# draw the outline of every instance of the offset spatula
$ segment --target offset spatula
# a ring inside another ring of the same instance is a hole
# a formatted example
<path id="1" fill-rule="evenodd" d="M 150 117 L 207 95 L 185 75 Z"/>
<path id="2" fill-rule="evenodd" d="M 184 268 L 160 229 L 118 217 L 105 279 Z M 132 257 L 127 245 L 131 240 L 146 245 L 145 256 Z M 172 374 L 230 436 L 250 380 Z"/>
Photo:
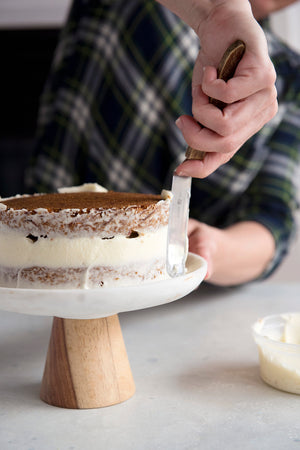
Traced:
<path id="1" fill-rule="evenodd" d="M 171 202 L 169 216 L 167 254 L 167 272 L 172 277 L 183 275 L 185 271 L 185 266 L 188 250 L 188 245 L 187 230 L 189 214 L 189 206 L 191 187 L 191 177 L 180 176 L 174 173 L 172 184 L 172 192 L 173 196 Z M 238 40 L 228 47 L 223 56 L 217 69 L 217 78 L 227 81 L 234 76 L 235 70 L 245 51 L 245 45 L 243 41 Z M 203 160 L 207 152 L 194 149 L 188 146 L 186 150 L 186 159 L 194 159 Z M 227 105 L 219 100 L 211 98 L 209 102 L 222 109 Z"/>

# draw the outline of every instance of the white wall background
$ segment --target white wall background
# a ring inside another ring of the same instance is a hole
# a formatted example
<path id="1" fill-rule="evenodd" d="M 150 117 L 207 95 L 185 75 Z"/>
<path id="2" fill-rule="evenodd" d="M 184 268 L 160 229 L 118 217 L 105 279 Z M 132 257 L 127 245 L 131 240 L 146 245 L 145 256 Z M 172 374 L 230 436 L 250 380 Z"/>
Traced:
<path id="1" fill-rule="evenodd" d="M 60 27 L 64 22 L 71 0 L 0 0 L 0 28 L 4 29 L 7 28 L 25 28 Z"/>
<path id="2" fill-rule="evenodd" d="M 300 52 L 300 0 L 288 7 L 283 9 L 283 10 L 273 14 L 271 18 L 271 25 L 274 31 L 283 39 L 296 50 Z"/>

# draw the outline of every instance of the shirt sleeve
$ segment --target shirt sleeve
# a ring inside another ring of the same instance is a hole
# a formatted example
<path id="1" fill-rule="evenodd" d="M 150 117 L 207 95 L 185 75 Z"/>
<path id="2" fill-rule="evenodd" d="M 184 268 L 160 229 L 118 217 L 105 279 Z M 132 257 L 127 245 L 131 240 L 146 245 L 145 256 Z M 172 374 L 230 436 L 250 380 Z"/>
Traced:
<path id="1" fill-rule="evenodd" d="M 232 222 L 253 220 L 262 224 L 271 232 L 275 241 L 275 253 L 272 260 L 260 278 L 267 278 L 280 264 L 284 257 L 288 252 L 291 244 L 296 234 L 297 226 L 295 218 L 295 212 L 299 206 L 298 194 L 299 190 L 300 162 L 300 143 L 299 139 L 300 117 L 300 108 L 293 102 L 286 105 L 281 105 L 278 115 L 282 117 L 274 131 L 264 143 L 268 150 L 268 155 L 261 169 L 250 185 L 241 199 L 235 215 L 231 215 Z"/>
<path id="2" fill-rule="evenodd" d="M 277 115 L 266 129 L 271 130 L 263 145 L 268 147 L 268 157 L 257 176 L 249 187 L 247 195 L 248 208 L 244 208 L 240 213 L 241 220 L 255 220 L 266 226 L 274 237 L 276 248 L 274 257 L 260 278 L 264 279 L 271 275 L 280 264 L 289 251 L 291 245 L 297 233 L 297 222 L 294 214 L 299 207 L 300 176 L 300 56 L 283 42 L 270 30 L 269 23 L 265 22 L 264 26 L 269 48 L 270 55 L 277 74 L 276 84 L 278 95 L 279 110 Z M 266 131 L 262 130 L 261 135 Z"/>

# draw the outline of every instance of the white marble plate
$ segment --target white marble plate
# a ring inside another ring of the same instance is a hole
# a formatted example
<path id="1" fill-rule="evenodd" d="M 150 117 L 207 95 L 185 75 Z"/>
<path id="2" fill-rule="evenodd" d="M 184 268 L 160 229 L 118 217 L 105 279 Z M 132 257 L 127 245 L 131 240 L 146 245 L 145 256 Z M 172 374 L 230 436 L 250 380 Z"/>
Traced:
<path id="1" fill-rule="evenodd" d="M 157 282 L 150 282 L 138 285 L 118 287 L 91 289 L 34 289 L 0 288 L 0 309 L 7 311 L 22 313 L 33 315 L 55 316 L 64 318 L 87 319 L 105 317 L 122 312 L 129 311 L 151 307 L 171 302 L 183 297 L 198 287 L 206 275 L 207 265 L 206 261 L 197 255 L 189 253 L 186 266 L 188 272 L 182 276 Z"/>

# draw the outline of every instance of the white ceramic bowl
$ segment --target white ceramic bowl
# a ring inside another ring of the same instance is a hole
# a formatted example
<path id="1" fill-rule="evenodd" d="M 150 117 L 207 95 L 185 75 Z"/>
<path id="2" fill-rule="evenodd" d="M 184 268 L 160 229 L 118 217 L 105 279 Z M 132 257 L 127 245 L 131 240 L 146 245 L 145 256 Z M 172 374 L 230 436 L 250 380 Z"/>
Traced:
<path id="1" fill-rule="evenodd" d="M 268 316 L 257 321 L 253 326 L 253 335 L 259 351 L 260 371 L 261 378 L 268 384 L 278 389 L 291 393 L 300 394 L 300 344 L 287 343 L 282 341 L 287 323 L 295 314 L 299 315 L 299 313 L 287 313 L 285 314 Z"/>

